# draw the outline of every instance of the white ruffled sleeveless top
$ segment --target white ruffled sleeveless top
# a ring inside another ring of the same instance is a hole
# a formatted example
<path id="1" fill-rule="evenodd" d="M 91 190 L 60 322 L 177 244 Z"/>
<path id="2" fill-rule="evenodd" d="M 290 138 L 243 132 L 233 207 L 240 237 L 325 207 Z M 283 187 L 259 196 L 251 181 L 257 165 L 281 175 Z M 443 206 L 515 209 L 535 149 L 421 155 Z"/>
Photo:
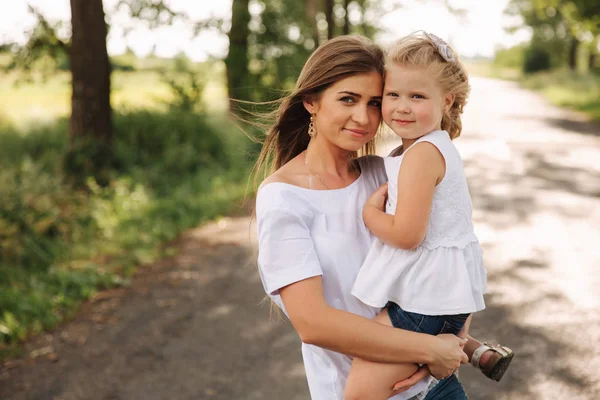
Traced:
<path id="1" fill-rule="evenodd" d="M 376 238 L 360 270 L 351 293 L 366 304 L 375 307 L 383 307 L 389 300 L 397 304 L 407 311 L 428 315 L 448 315 L 477 312 L 485 308 L 483 296 L 486 292 L 486 272 L 483 266 L 481 248 L 472 223 L 472 205 L 461 157 L 446 131 L 434 131 L 418 139 L 414 144 L 425 141 L 433 143 L 445 159 L 446 169 L 445 176 L 435 189 L 427 233 L 423 242 L 416 249 L 408 250 L 391 247 Z M 391 215 L 395 213 L 398 190 L 411 190 L 397 187 L 398 176 L 404 153 L 410 151 L 410 146 L 401 156 L 384 158 L 388 181 L 388 201 L 385 212 Z"/>

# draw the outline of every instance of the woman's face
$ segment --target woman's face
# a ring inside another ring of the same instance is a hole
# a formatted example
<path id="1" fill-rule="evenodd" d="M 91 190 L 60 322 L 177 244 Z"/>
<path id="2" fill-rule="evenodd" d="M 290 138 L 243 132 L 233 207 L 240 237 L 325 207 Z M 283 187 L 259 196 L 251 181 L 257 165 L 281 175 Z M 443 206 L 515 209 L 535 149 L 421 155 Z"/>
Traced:
<path id="1" fill-rule="evenodd" d="M 383 82 L 381 75 L 374 71 L 369 73 L 354 75 L 336 82 L 321 93 L 320 98 L 314 101 L 305 101 L 305 107 L 314 117 L 314 125 L 316 133 L 316 140 L 325 140 L 346 151 L 356 151 L 360 149 L 368 142 L 373 139 L 379 127 L 381 119 L 381 105 Z"/>

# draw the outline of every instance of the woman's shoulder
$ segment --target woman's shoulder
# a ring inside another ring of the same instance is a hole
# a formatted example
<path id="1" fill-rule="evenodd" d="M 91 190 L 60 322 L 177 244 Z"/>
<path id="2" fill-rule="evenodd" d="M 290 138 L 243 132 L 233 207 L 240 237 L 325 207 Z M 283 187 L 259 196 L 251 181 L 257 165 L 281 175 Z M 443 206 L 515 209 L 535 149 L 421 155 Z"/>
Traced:
<path id="1" fill-rule="evenodd" d="M 267 211 L 292 211 L 299 214 L 303 209 L 307 209 L 308 205 L 306 197 L 302 193 L 303 188 L 298 186 L 296 181 L 290 175 L 279 173 L 277 171 L 263 180 L 258 189 L 256 199 L 256 214 L 259 216 Z"/>

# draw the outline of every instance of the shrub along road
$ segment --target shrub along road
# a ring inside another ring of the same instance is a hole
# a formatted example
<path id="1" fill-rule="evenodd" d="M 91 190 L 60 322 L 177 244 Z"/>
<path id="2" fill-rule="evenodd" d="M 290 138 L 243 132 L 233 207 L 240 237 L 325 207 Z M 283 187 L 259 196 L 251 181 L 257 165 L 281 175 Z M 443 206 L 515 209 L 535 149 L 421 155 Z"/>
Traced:
<path id="1" fill-rule="evenodd" d="M 474 222 L 485 251 L 489 282 L 488 309 L 475 316 L 471 331 L 475 337 L 511 346 L 518 353 L 502 383 L 492 382 L 467 365 L 460 372 L 470 399 L 595 399 L 600 391 L 600 355 L 596 344 L 600 338 L 600 274 L 597 267 L 600 261 L 600 163 L 600 127 L 572 113 L 553 107 L 536 95 L 505 81 L 473 78 L 473 93 L 465 115 L 463 136 L 456 141 L 464 157 L 474 205 Z M 308 399 L 308 394 L 302 366 L 299 341 L 288 322 L 270 318 L 254 262 L 253 231 L 250 217 L 228 218 L 189 231 L 179 240 L 180 254 L 141 271 L 130 287 L 104 292 L 84 306 L 76 318 L 54 332 L 34 339 L 25 345 L 27 357 L 0 366 L 0 399 Z M 382 154 L 397 144 L 393 138 L 385 137 Z"/>

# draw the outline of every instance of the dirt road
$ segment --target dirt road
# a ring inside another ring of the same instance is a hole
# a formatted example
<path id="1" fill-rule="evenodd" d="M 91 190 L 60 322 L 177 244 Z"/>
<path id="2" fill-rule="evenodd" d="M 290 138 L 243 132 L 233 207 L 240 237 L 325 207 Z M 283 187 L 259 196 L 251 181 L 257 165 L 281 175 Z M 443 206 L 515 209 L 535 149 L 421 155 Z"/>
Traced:
<path id="1" fill-rule="evenodd" d="M 475 226 L 483 245 L 489 277 L 488 309 L 476 316 L 471 331 L 476 337 L 509 345 L 518 353 L 502 383 L 492 382 L 467 365 L 460 372 L 470 399 L 600 399 L 600 182 L 600 126 L 585 122 L 574 114 L 552 107 L 539 97 L 504 81 L 474 78 L 471 100 L 464 121 L 465 131 L 457 143 L 463 155 L 473 197 Z M 270 320 L 268 304 L 260 304 L 264 294 L 255 267 L 251 241 L 252 231 L 250 218 L 231 218 L 193 230 L 183 236 L 180 255 L 143 271 L 130 287 L 101 294 L 71 322 L 55 332 L 35 339 L 26 346 L 29 357 L 0 366 L 0 399 L 106 400 L 203 399 L 308 399 L 299 341 L 287 321 Z M 382 152 L 396 144 L 386 138 Z"/>

